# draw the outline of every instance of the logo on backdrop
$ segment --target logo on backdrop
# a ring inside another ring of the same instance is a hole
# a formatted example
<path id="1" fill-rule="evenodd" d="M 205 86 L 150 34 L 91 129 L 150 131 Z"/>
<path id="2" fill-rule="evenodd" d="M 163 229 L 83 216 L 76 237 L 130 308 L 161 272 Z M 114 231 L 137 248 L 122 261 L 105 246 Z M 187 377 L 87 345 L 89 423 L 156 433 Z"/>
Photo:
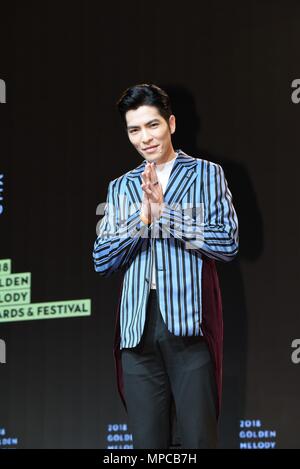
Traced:
<path id="1" fill-rule="evenodd" d="M 292 363 L 297 364 L 299 364 L 300 362 L 300 339 L 294 339 L 291 344 L 291 347 L 294 349 L 291 355 L 291 359 Z"/>
<path id="2" fill-rule="evenodd" d="M 36 303 L 31 303 L 31 272 L 17 273 L 11 273 L 11 259 L 4 259 L 0 261 L 0 322 L 9 322 L 29 320 L 65 318 L 87 316 L 91 315 L 91 299 L 82 299 L 76 300 Z"/>
<path id="3" fill-rule="evenodd" d="M 247 420 L 240 420 L 240 429 L 239 433 L 240 445 L 240 449 L 274 449 L 276 446 L 276 439 L 277 435 L 276 430 L 272 430 L 263 428 L 261 419 L 249 419 Z"/>
<path id="4" fill-rule="evenodd" d="M 0 103 L 2 104 L 6 103 L 6 85 L 4 80 L 2 79 L 0 79 Z"/>
<path id="5" fill-rule="evenodd" d="M 298 104 L 300 101 L 300 79 L 294 79 L 291 84 L 291 86 L 294 90 L 291 95 L 291 99 L 294 104 Z"/>
<path id="6" fill-rule="evenodd" d="M 6 362 L 6 344 L 4 340 L 2 339 L 0 339 L 0 364 L 5 364 Z"/>
<path id="7" fill-rule="evenodd" d="M 4 210 L 3 201 L 3 197 L 4 181 L 4 174 L 1 174 L 0 172 L 0 215 L 2 214 Z"/>
<path id="8" fill-rule="evenodd" d="M 17 447 L 19 443 L 19 441 L 17 437 L 13 436 L 14 437 L 7 435 L 7 433 L 6 428 L 2 427 L 0 427 L 0 445 L 1 449 L 8 448 L 12 449 Z"/>
<path id="9" fill-rule="evenodd" d="M 108 424 L 107 429 L 107 449 L 133 449 L 133 438 L 131 433 L 128 433 L 128 428 L 127 423 L 115 423 L 113 424 Z"/>

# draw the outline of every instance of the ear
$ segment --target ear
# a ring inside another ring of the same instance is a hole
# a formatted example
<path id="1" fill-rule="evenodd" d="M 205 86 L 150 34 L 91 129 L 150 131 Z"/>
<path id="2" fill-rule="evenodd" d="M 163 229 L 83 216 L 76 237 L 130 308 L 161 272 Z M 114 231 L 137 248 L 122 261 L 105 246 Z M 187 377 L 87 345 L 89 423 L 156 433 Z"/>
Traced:
<path id="1" fill-rule="evenodd" d="M 169 118 L 169 126 L 171 134 L 173 134 L 175 132 L 176 126 L 176 120 L 175 115 L 172 114 Z"/>

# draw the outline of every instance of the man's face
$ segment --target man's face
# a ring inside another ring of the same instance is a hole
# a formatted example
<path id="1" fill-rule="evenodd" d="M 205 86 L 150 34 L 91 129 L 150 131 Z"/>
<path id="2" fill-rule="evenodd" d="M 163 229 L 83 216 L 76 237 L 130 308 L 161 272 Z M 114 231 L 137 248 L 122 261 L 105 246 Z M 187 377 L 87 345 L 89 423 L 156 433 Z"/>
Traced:
<path id="1" fill-rule="evenodd" d="M 158 109 L 154 106 L 144 105 L 134 110 L 127 111 L 125 117 L 126 117 L 127 129 L 129 139 L 138 152 L 142 155 L 143 158 L 150 162 L 154 161 L 158 163 L 169 158 L 173 151 L 174 152 L 171 140 L 171 135 L 175 130 L 175 116 L 171 115 L 169 118 L 169 126 L 164 118 L 160 115 Z"/>

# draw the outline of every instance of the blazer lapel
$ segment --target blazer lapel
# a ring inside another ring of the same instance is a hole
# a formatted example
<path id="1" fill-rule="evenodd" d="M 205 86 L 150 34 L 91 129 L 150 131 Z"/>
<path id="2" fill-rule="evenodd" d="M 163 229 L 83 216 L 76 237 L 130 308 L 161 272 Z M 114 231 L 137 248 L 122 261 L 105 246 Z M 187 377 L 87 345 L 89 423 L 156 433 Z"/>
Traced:
<path id="1" fill-rule="evenodd" d="M 127 174 L 126 187 L 125 187 L 127 198 L 128 196 L 129 203 L 134 205 L 138 209 L 141 204 L 143 193 L 141 186 L 142 182 L 142 178 L 141 175 L 144 170 L 146 163 L 145 159 L 140 166 L 131 171 Z"/>
<path id="2" fill-rule="evenodd" d="M 166 188 L 164 195 L 164 201 L 169 205 L 178 204 L 197 176 L 197 170 L 196 172 L 197 163 L 196 159 L 186 154 L 182 150 L 178 150 L 178 155 L 174 163 Z"/>

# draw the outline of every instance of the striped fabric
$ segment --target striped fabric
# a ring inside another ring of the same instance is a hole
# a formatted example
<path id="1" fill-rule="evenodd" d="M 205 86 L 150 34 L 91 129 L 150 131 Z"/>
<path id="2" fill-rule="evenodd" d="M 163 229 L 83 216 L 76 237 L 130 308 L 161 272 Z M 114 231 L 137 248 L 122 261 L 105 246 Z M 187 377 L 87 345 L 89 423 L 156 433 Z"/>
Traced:
<path id="1" fill-rule="evenodd" d="M 122 271 L 124 275 L 120 306 L 120 348 L 135 347 L 141 338 L 145 322 L 147 300 L 150 288 L 151 274 L 151 261 L 156 263 L 156 286 L 159 304 L 163 319 L 171 333 L 184 336 L 203 335 L 202 324 L 202 269 L 204 256 L 221 261 L 230 261 L 238 253 L 238 219 L 232 203 L 232 197 L 221 166 L 203 159 L 191 157 L 181 150 L 177 150 L 177 156 L 172 169 L 164 195 L 164 208 L 160 218 L 149 225 L 144 225 L 139 216 L 143 192 L 141 186 L 141 175 L 146 163 L 146 159 L 137 168 L 110 182 L 104 214 L 99 226 L 98 236 L 94 245 L 93 255 L 95 270 L 103 276 L 108 276 L 117 271 Z"/>

